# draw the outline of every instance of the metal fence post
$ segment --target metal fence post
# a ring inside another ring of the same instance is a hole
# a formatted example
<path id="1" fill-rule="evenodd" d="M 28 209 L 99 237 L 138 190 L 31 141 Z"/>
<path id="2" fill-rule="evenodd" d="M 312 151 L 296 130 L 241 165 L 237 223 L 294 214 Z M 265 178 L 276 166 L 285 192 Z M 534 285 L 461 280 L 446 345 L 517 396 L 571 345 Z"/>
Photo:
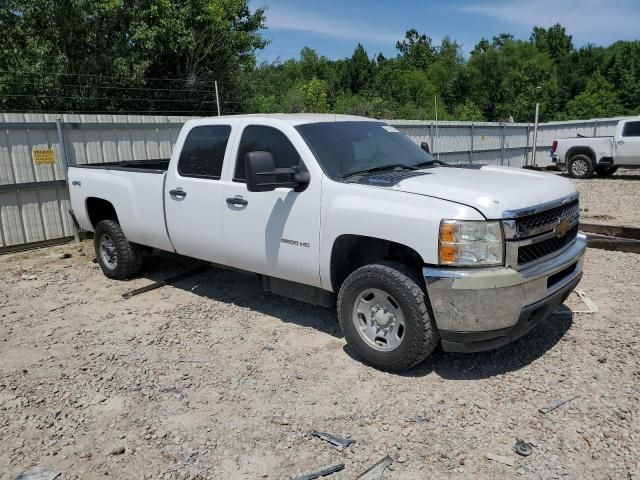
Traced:
<path id="1" fill-rule="evenodd" d="M 500 158 L 500 165 L 503 166 L 504 164 L 504 157 L 505 137 L 505 125 L 501 125 L 501 137 Z"/>
<path id="2" fill-rule="evenodd" d="M 69 164 L 66 147 L 65 143 L 63 127 L 62 121 L 59 117 L 56 120 L 57 133 L 58 135 L 58 140 L 60 145 L 62 160 L 64 164 L 65 177 L 67 177 L 68 172 Z"/>
<path id="3" fill-rule="evenodd" d="M 470 148 L 469 159 L 470 163 L 473 163 L 474 145 L 474 123 L 471 123 L 470 130 Z"/>
<path id="4" fill-rule="evenodd" d="M 433 123 L 431 123 L 430 126 L 430 147 L 432 155 L 434 154 L 434 146 L 433 139 L 434 141 L 433 132 Z"/>
<path id="5" fill-rule="evenodd" d="M 69 183 L 68 178 L 69 161 L 68 159 L 64 135 L 63 124 L 61 118 L 56 118 L 56 124 L 58 136 L 58 140 L 60 145 L 62 160 L 64 162 L 65 178 L 68 187 Z M 77 244 L 80 240 L 80 232 L 73 218 L 71 222 L 74 234 L 74 240 Z"/>
<path id="6" fill-rule="evenodd" d="M 525 166 L 529 165 L 528 164 L 529 157 L 530 139 L 530 126 L 531 125 L 527 124 L 526 129 L 526 137 L 525 158 Z"/>

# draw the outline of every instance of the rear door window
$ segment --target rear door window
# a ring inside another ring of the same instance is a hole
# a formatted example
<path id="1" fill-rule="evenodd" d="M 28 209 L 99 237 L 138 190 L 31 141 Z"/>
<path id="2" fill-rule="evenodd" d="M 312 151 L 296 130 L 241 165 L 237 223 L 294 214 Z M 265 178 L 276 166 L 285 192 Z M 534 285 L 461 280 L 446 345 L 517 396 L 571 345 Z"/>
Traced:
<path id="1" fill-rule="evenodd" d="M 188 134 L 181 152 L 178 165 L 178 171 L 181 176 L 212 179 L 220 179 L 226 149 L 231 130 L 231 127 L 226 125 L 195 126 Z"/>
<path id="2" fill-rule="evenodd" d="M 640 122 L 639 122 L 633 121 L 635 122 L 627 122 L 624 126 L 622 136 L 625 137 L 640 137 Z"/>

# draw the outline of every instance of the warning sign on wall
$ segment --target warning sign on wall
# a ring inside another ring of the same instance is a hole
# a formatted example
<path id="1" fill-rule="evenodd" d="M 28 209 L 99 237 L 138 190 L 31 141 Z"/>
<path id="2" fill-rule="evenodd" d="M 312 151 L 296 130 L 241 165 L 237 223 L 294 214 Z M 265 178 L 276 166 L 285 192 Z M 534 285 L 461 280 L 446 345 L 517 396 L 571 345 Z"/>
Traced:
<path id="1" fill-rule="evenodd" d="M 33 163 L 37 165 L 49 165 L 55 163 L 55 157 L 53 149 L 33 149 L 32 152 Z"/>

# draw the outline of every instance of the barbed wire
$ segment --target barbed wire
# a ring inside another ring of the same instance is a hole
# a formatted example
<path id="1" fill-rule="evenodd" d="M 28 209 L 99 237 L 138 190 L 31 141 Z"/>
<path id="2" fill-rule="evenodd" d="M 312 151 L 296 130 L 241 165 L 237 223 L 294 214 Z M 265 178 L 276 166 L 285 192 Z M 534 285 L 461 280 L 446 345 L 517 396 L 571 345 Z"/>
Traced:
<path id="1" fill-rule="evenodd" d="M 116 79 L 122 81 L 130 81 L 135 80 L 134 76 L 130 78 L 121 76 L 74 73 L 58 72 L 49 72 L 45 73 L 39 72 L 18 72 L 10 70 L 0 70 L 0 74 L 30 76 L 37 75 L 41 77 L 52 76 L 77 77 L 81 78 Z M 158 81 L 196 83 L 209 83 L 213 86 L 216 82 L 220 85 L 236 85 L 239 83 L 235 81 L 217 80 L 213 79 L 209 80 L 201 80 L 196 77 L 182 77 L 178 78 L 160 77 L 151 77 L 141 76 L 138 80 L 147 81 Z"/>

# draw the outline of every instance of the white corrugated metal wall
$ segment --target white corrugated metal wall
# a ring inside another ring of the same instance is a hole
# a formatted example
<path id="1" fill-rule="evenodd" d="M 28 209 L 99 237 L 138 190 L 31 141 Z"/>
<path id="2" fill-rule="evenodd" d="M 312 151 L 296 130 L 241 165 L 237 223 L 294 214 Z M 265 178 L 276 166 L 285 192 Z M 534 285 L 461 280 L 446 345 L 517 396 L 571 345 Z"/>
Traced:
<path id="1" fill-rule="evenodd" d="M 115 161 L 165 158 L 169 157 L 182 124 L 191 117 L 116 115 L 88 115 L 22 114 L 0 113 L 0 252 L 26 244 L 37 244 L 74 236 L 73 227 L 68 213 L 69 205 L 65 166 L 55 120 L 61 119 L 65 147 L 69 163 L 97 163 Z M 533 139 L 533 126 L 529 124 L 502 124 L 482 122 L 436 122 L 394 120 L 389 122 L 418 143 L 427 141 L 433 152 L 444 161 L 457 163 L 468 162 L 520 167 L 531 162 Z M 549 165 L 548 149 L 554 138 L 574 136 L 579 133 L 585 135 L 612 135 L 618 119 L 597 119 L 599 120 L 559 122 L 540 124 L 538 133 L 537 164 L 542 166 Z M 55 153 L 55 163 L 51 165 L 34 165 L 31 152 L 35 148 L 52 148 Z"/>
<path id="2" fill-rule="evenodd" d="M 485 122 L 446 122 L 420 121 L 392 120 L 387 121 L 418 143 L 424 141 L 428 142 L 434 154 L 439 155 L 440 159 L 452 163 L 471 162 L 475 163 L 494 164 L 516 167 L 532 164 L 532 152 L 534 129 L 533 124 L 511 123 L 502 124 Z M 625 117 L 606 119 L 597 119 L 585 121 L 576 121 L 554 122 L 539 124 L 537 144 L 536 165 L 545 167 L 551 165 L 549 151 L 551 144 L 555 138 L 574 137 L 579 133 L 583 135 L 612 135 L 618 120 Z"/>
<path id="3" fill-rule="evenodd" d="M 169 157 L 181 126 L 189 117 L 116 115 L 81 115 L 17 114 L 5 113 L 0 115 L 0 252 L 25 244 L 37 244 L 73 236 L 73 227 L 68 213 L 69 201 L 65 165 L 55 120 L 61 118 L 67 155 L 70 163 L 97 163 L 130 159 L 152 159 Z M 35 165 L 32 159 L 32 149 L 53 149 L 55 158 L 54 165 Z"/>

